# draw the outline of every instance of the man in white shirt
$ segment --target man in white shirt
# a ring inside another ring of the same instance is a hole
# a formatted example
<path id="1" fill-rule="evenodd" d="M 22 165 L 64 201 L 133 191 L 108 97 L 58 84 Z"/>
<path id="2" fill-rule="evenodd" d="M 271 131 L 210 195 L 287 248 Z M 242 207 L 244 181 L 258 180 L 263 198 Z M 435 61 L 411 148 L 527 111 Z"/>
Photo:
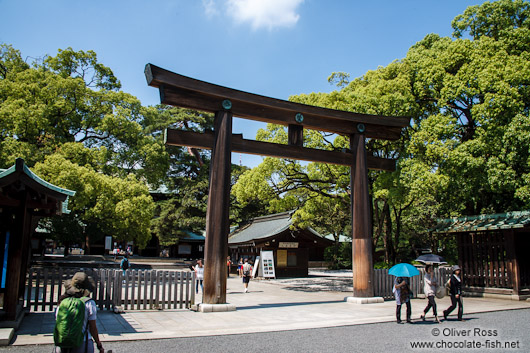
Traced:
<path id="1" fill-rule="evenodd" d="M 252 277 L 252 267 L 247 258 L 245 258 L 244 263 L 244 264 L 242 267 L 243 278 L 244 288 L 244 293 L 248 293 L 248 286 L 249 282 Z"/>

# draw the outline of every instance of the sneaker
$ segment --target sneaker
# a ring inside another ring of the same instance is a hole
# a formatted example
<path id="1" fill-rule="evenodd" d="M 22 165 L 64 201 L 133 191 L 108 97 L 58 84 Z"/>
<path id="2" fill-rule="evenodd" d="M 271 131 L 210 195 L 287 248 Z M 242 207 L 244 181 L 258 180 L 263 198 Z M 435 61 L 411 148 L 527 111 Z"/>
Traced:
<path id="1" fill-rule="evenodd" d="M 402 324 L 403 322 L 401 320 L 397 320 L 397 324 Z"/>
<path id="2" fill-rule="evenodd" d="M 425 321 L 425 315 L 421 315 L 420 318 L 423 320 L 421 321 Z"/>
<path id="3" fill-rule="evenodd" d="M 413 323 L 411 319 L 407 319 L 406 322 L 410 324 L 414 324 Z"/>

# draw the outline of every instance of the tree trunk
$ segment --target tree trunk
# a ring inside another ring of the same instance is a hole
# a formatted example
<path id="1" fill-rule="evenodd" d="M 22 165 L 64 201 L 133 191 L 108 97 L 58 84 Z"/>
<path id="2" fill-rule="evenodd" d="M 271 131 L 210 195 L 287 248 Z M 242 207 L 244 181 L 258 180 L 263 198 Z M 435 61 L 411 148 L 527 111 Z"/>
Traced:
<path id="1" fill-rule="evenodd" d="M 392 242 L 392 221 L 390 211 L 390 207 L 387 201 L 385 201 L 383 209 L 384 234 L 383 239 L 385 251 L 385 263 L 391 263 L 393 256 L 393 250 L 394 248 Z"/>
<path id="2" fill-rule="evenodd" d="M 336 234 L 334 234 L 334 247 L 333 262 L 332 267 L 333 265 L 333 269 L 339 269 L 339 263 L 338 259 L 339 255 L 340 239 L 340 235 Z"/>
<path id="3" fill-rule="evenodd" d="M 373 242 L 373 246 L 374 250 L 375 250 L 380 239 L 382 234 L 383 228 L 383 222 L 384 216 L 382 216 L 378 206 L 378 201 L 376 200 L 372 205 L 373 212 L 374 216 L 374 223 L 376 226 Z"/>
<path id="4" fill-rule="evenodd" d="M 85 233 L 85 249 L 84 253 L 85 255 L 89 255 L 91 254 L 90 249 L 90 237 L 88 233 Z"/>
<path id="5" fill-rule="evenodd" d="M 392 263 L 395 264 L 397 259 L 397 255 L 399 244 L 400 238 L 401 224 L 401 220 L 402 210 L 397 211 L 396 207 L 395 209 L 394 207 L 395 222 L 396 228 L 394 236 L 394 241 L 393 254 Z"/>
<path id="6" fill-rule="evenodd" d="M 64 257 L 68 256 L 69 254 L 70 243 L 69 241 L 65 241 L 63 242 L 64 248 Z"/>

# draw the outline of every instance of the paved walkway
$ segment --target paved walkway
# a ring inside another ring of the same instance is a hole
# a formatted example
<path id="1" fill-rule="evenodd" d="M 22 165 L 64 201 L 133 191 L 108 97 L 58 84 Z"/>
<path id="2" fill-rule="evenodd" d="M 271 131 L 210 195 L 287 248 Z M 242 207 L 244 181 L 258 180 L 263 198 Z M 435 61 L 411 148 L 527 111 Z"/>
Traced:
<path id="1" fill-rule="evenodd" d="M 342 278 L 326 278 L 339 284 L 330 291 L 323 291 L 322 278 L 263 281 L 252 281 L 249 287 L 250 293 L 243 293 L 243 286 L 239 278 L 231 277 L 227 284 L 227 302 L 237 305 L 237 311 L 220 313 L 200 313 L 186 310 L 142 311 L 129 311 L 120 315 L 105 311 L 98 311 L 98 327 L 102 341 L 136 340 L 233 334 L 280 331 L 395 321 L 395 301 L 387 301 L 383 303 L 362 305 L 345 303 L 345 297 L 350 296 L 352 292 L 340 292 L 349 283 Z M 53 342 L 54 317 L 52 313 L 30 313 L 24 320 L 15 338 L 14 345 L 48 344 Z M 476 298 L 464 298 L 464 313 L 471 313 L 526 308 L 530 308 L 530 302 Z M 426 304 L 426 299 L 412 299 L 413 318 L 417 320 Z M 439 312 L 449 306 L 450 298 L 438 300 Z M 441 325 L 452 325 L 449 321 Z"/>

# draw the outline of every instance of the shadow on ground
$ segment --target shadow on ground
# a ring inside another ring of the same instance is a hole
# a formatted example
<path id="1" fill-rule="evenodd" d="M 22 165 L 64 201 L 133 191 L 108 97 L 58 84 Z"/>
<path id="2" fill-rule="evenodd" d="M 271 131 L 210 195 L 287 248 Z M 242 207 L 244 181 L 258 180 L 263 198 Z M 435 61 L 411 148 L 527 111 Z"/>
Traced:
<path id="1" fill-rule="evenodd" d="M 262 309 L 282 307 L 302 306 L 306 305 L 325 304 L 340 303 L 345 302 L 342 300 L 336 300 L 332 301 L 324 301 L 302 302 L 298 302 L 282 303 L 260 304 L 255 305 L 251 306 L 238 306 L 236 310 Z"/>
<path id="2" fill-rule="evenodd" d="M 269 282 L 272 284 L 276 284 L 280 285 L 285 289 L 294 291 L 313 292 L 353 292 L 353 283 L 351 278 L 346 277 L 342 278 L 332 277 L 308 277 L 306 278 L 291 278 L 272 280 Z"/>
<path id="3" fill-rule="evenodd" d="M 20 327 L 16 332 L 12 342 L 16 342 L 18 336 L 36 336 L 53 337 L 55 322 L 55 316 L 54 312 L 32 312 L 25 316 Z M 105 334 L 109 336 L 120 336 L 124 334 L 143 333 L 148 333 L 152 331 L 142 330 L 140 326 L 135 327 L 125 319 L 122 316 L 109 311 L 98 311 L 97 320 L 97 326 L 100 334 Z"/>

